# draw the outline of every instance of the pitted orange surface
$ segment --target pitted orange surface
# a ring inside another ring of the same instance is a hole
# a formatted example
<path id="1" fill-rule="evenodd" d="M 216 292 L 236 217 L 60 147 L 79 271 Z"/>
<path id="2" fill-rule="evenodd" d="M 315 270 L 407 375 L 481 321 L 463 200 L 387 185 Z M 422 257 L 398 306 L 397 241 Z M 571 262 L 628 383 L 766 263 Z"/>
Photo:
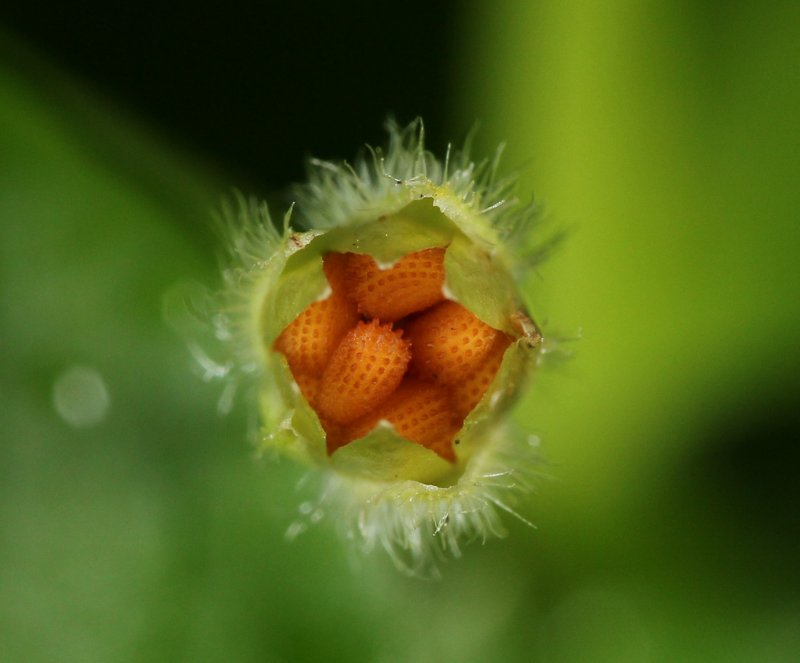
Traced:
<path id="1" fill-rule="evenodd" d="M 450 462 L 456 461 L 453 441 L 465 418 L 481 399 L 495 375 L 512 338 L 487 325 L 460 304 L 443 297 L 445 248 L 434 248 L 408 254 L 391 267 L 382 270 L 370 256 L 352 253 L 327 253 L 324 258 L 324 270 L 331 288 L 330 296 L 307 307 L 279 336 L 273 348 L 284 354 L 302 395 L 317 413 L 326 432 L 328 454 L 369 433 L 382 419 L 390 423 L 398 434 L 429 449 Z"/>
<path id="2" fill-rule="evenodd" d="M 473 368 L 464 378 L 453 384 L 450 393 L 451 401 L 456 411 L 460 416 L 465 417 L 476 406 L 483 396 L 494 377 L 502 361 L 505 351 L 513 340 L 507 335 L 499 331 L 481 364 Z"/>
<path id="3" fill-rule="evenodd" d="M 453 439 L 461 426 L 461 420 L 454 411 L 445 387 L 433 383 L 407 378 L 398 388 L 377 410 L 377 416 L 390 422 L 399 434 L 414 442 L 431 449 L 447 460 L 456 461 L 452 443 Z"/>
<path id="4" fill-rule="evenodd" d="M 344 262 L 342 254 L 329 254 L 324 261 L 324 269 L 332 291 L 326 299 L 311 304 L 283 331 L 276 341 L 274 348 L 285 355 L 292 371 L 295 376 L 299 373 L 309 376 L 320 376 L 343 337 L 359 320 L 357 309 L 355 304 L 346 293 L 344 277 Z"/>
<path id="5" fill-rule="evenodd" d="M 399 385 L 407 369 L 411 356 L 408 342 L 402 338 L 402 332 L 392 330 L 391 324 L 380 325 L 376 319 L 368 323 L 361 321 L 347 333 L 333 354 L 323 373 L 317 398 L 316 409 L 320 416 L 340 424 L 349 424 L 372 411 L 394 392 Z"/>
<path id="6" fill-rule="evenodd" d="M 443 300 L 444 268 L 444 248 L 435 248 L 408 254 L 388 269 L 381 270 L 373 258 L 362 254 L 347 254 L 346 280 L 349 292 L 358 305 L 359 312 L 367 317 L 394 322 L 410 314 L 421 311 Z"/>
<path id="7" fill-rule="evenodd" d="M 501 333 L 481 321 L 469 311 L 458 303 L 448 300 L 437 305 L 410 322 L 407 328 L 407 333 L 414 349 L 413 367 L 420 377 L 441 382 L 445 384 L 454 384 L 465 377 L 481 365 L 496 337 Z"/>

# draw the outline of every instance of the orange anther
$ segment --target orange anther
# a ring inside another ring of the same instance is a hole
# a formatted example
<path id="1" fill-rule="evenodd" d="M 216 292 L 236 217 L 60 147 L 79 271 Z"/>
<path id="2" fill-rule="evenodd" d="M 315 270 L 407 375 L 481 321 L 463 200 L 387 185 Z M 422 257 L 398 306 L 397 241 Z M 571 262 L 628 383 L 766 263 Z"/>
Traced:
<path id="1" fill-rule="evenodd" d="M 356 324 L 358 317 L 355 303 L 348 298 L 344 291 L 343 263 L 339 258 L 330 259 L 327 255 L 324 262 L 325 272 L 331 285 L 332 293 L 326 300 L 312 303 L 291 323 L 286 327 L 275 342 L 274 349 L 281 352 L 285 355 L 293 373 L 302 373 L 319 377 L 327 364 L 335 349 L 348 330 Z"/>
<path id="2" fill-rule="evenodd" d="M 382 271 L 370 256 L 359 254 L 347 254 L 346 274 L 348 290 L 357 303 L 361 314 L 386 322 L 395 321 L 410 314 L 421 311 L 444 299 L 442 289 L 444 282 L 444 248 L 433 248 L 409 254 L 387 269 Z"/>
<path id="3" fill-rule="evenodd" d="M 355 421 L 375 408 L 393 392 L 400 383 L 410 360 L 409 343 L 402 338 L 401 332 L 393 331 L 390 325 L 380 325 L 374 320 L 370 323 L 361 322 L 346 334 L 334 352 L 323 374 L 316 408 L 321 417 L 339 424 L 347 424 Z"/>
<path id="4" fill-rule="evenodd" d="M 407 336 L 411 342 L 413 355 L 412 367 L 419 377 L 451 385 L 456 384 L 480 366 L 489 352 L 495 339 L 503 333 L 485 324 L 463 306 L 453 301 L 445 301 L 410 322 L 407 328 Z"/>
<path id="5" fill-rule="evenodd" d="M 451 398 L 458 414 L 462 417 L 466 417 L 475 407 L 481 399 L 494 378 L 500 366 L 505 352 L 512 340 L 508 335 L 499 332 L 480 365 L 472 369 L 470 373 L 452 387 Z"/>
<path id="6" fill-rule="evenodd" d="M 454 411 L 449 399 L 447 389 L 439 385 L 407 377 L 400 386 L 377 410 L 377 420 L 386 419 L 393 425 L 397 433 L 410 440 L 432 450 L 446 460 L 452 462 L 456 460 L 452 442 L 460 426 L 460 420 Z"/>

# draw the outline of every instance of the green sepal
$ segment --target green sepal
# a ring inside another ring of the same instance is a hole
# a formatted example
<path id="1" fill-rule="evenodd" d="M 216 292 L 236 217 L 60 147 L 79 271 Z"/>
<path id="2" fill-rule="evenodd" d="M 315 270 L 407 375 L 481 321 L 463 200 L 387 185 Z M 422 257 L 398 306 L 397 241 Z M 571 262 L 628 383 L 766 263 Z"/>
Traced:
<path id="1" fill-rule="evenodd" d="M 498 264 L 498 260 L 461 234 L 454 237 L 445 255 L 446 287 L 451 298 L 459 302 L 485 323 L 492 327 L 510 334 L 518 334 L 512 323 L 513 316 L 520 308 L 515 286 L 508 271 Z"/>
<path id="2" fill-rule="evenodd" d="M 397 434 L 390 425 L 380 424 L 366 436 L 349 443 L 332 454 L 329 461 L 332 467 L 340 472 L 375 482 L 391 482 L 410 480 L 432 485 L 450 485 L 460 476 L 460 468 L 443 459 L 434 452 Z"/>

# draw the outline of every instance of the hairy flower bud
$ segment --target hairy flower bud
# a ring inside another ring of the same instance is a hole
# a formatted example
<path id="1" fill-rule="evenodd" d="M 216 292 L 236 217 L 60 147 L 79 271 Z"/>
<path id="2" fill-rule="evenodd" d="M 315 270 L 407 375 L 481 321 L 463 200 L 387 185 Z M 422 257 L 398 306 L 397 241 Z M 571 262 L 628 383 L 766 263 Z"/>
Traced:
<path id="1" fill-rule="evenodd" d="M 512 195 L 515 180 L 496 178 L 497 160 L 475 165 L 466 152 L 449 152 L 442 163 L 425 150 L 421 121 L 401 129 L 390 123 L 387 151 L 374 150 L 351 166 L 311 160 L 309 182 L 296 190 L 296 206 L 277 227 L 264 206 L 240 199 L 224 213 L 230 260 L 215 322 L 233 351 L 230 373 L 256 376 L 263 445 L 323 470 L 330 489 L 324 494 L 341 508 L 340 519 L 367 548 L 380 544 L 406 569 L 417 570 L 430 559 L 432 550 L 458 551 L 459 539 L 501 533 L 495 508 L 509 511 L 515 493 L 526 486 L 525 445 L 509 433 L 507 410 L 537 359 L 542 337 L 526 310 L 515 282 L 539 252 L 529 238 L 535 208 L 518 204 Z"/>

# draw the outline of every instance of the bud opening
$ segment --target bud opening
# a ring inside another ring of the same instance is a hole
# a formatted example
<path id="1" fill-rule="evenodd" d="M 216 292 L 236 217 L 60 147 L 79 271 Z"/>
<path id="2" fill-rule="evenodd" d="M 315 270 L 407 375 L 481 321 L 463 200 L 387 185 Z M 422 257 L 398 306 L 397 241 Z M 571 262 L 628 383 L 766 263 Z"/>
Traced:
<path id="1" fill-rule="evenodd" d="M 344 472 L 379 481 L 407 479 L 448 486 L 457 481 L 467 461 L 480 448 L 482 423 L 501 409 L 515 391 L 529 352 L 519 347 L 531 341 L 517 323 L 521 310 L 511 278 L 496 251 L 466 233 L 437 207 L 432 197 L 405 204 L 397 212 L 328 231 L 300 236 L 273 291 L 265 295 L 261 321 L 265 354 L 276 364 L 284 396 L 295 408 L 291 426 L 310 443 L 306 452 Z"/>

